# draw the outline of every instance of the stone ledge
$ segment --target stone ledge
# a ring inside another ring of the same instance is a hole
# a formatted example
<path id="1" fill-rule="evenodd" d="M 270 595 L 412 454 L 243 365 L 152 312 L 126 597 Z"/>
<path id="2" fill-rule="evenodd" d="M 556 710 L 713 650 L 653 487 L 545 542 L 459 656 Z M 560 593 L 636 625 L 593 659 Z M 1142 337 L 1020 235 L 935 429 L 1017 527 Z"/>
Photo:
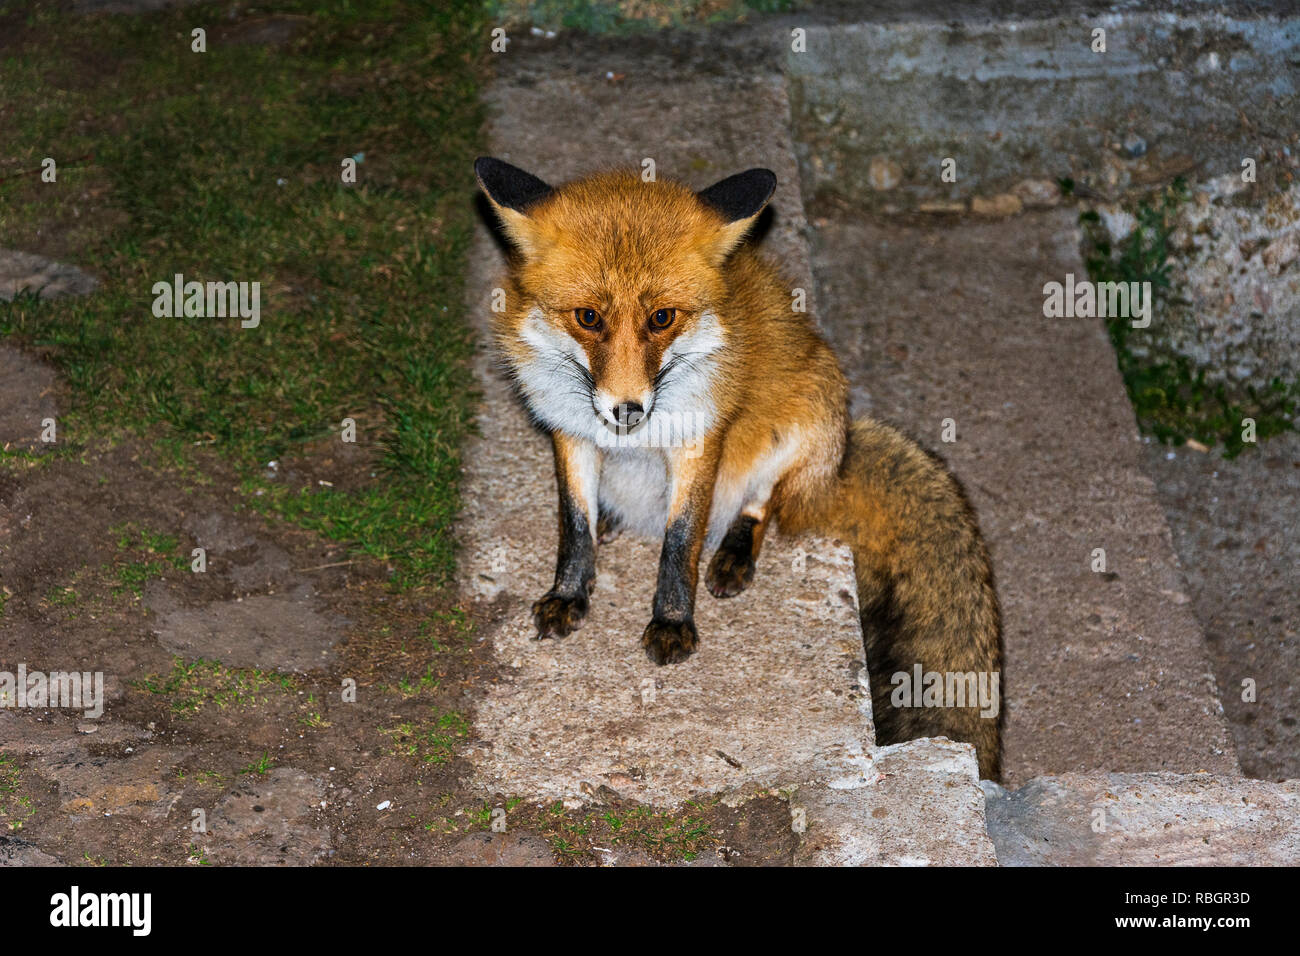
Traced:
<path id="1" fill-rule="evenodd" d="M 1034 778 L 1013 792 L 985 782 L 987 826 L 1001 866 L 1147 866 L 1151 865 L 1294 866 L 1300 863 L 1300 781 L 1269 782 L 1224 775 L 1155 773 L 1109 774 L 1072 773 Z"/>
<path id="2" fill-rule="evenodd" d="M 925 738 L 891 746 L 869 748 L 858 762 L 845 766 L 842 775 L 826 774 L 830 782 L 798 787 L 789 799 L 794 820 L 806 829 L 795 857 L 795 864 L 826 866 L 925 866 L 934 865 L 995 866 L 998 861 L 985 826 L 985 810 L 973 747 L 942 738 Z"/>

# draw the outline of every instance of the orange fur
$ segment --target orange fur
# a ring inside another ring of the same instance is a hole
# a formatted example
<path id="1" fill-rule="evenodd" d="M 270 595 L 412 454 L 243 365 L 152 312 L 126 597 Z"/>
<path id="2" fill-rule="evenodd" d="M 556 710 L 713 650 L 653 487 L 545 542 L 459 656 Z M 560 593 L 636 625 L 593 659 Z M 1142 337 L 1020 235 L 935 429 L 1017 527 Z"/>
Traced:
<path id="1" fill-rule="evenodd" d="M 600 524 L 628 523 L 665 537 L 654 616 L 642 640 L 656 662 L 681 660 L 695 648 L 693 608 L 698 556 L 706 536 L 717 548 L 707 579 L 715 596 L 732 596 L 748 585 L 766 527 L 774 520 L 783 532 L 818 531 L 846 538 L 854 550 L 879 741 L 940 734 L 975 743 L 984 776 L 997 776 L 1000 720 L 979 716 L 973 708 L 904 711 L 890 705 L 890 675 L 920 663 L 926 670 L 1001 672 L 1000 620 L 987 555 L 962 490 L 942 465 L 902 435 L 878 423 L 848 421 L 846 382 L 836 359 L 807 316 L 792 309 L 792 290 L 775 265 L 741 242 L 765 202 L 763 170 L 743 175 L 739 195 L 705 196 L 673 181 L 645 182 L 633 171 L 606 171 L 553 190 L 521 172 L 499 164 L 482 167 L 481 180 L 519 254 L 509 273 L 505 311 L 494 317 L 494 337 L 531 411 L 557 438 L 557 468 L 573 472 L 562 481 L 562 507 L 590 511 L 589 495 L 563 497 L 583 481 L 582 468 L 599 467 Z M 597 523 L 562 516 L 562 546 L 556 585 L 535 611 L 541 636 L 563 636 L 586 613 L 586 596 L 573 583 L 594 574 L 580 534 L 595 536 Z M 672 447 L 606 447 L 612 408 L 645 406 L 649 424 L 676 416 L 691 422 Z M 671 311 L 667 328 L 654 323 Z"/>

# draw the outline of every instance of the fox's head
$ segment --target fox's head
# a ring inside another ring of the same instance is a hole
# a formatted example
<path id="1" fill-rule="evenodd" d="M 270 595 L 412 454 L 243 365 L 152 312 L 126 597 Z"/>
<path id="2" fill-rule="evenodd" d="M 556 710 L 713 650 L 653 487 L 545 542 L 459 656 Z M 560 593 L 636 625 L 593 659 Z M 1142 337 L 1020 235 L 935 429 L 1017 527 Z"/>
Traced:
<path id="1" fill-rule="evenodd" d="M 628 433 L 653 415 L 698 415 L 709 406 L 710 381 L 726 343 L 726 332 L 715 310 L 727 292 L 722 267 L 770 199 L 777 181 L 769 170 L 755 169 L 729 177 L 698 193 L 678 181 L 644 181 L 635 170 L 605 172 L 554 188 L 532 175 L 497 159 L 479 158 L 474 165 L 478 180 L 519 254 L 513 273 L 519 302 L 506 303 L 511 320 L 500 337 L 509 363 L 535 413 L 549 425 L 600 440 L 602 433 Z"/>

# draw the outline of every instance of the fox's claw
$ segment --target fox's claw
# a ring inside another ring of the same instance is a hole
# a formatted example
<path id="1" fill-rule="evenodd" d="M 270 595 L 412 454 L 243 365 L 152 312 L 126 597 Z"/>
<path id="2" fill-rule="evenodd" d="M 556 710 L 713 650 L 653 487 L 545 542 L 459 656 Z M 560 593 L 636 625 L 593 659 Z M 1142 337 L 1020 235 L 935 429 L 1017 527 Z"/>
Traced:
<path id="1" fill-rule="evenodd" d="M 752 582 L 755 572 L 755 562 L 750 555 L 719 549 L 713 556 L 706 575 L 706 587 L 715 598 L 728 598 L 739 594 Z"/>
<path id="2" fill-rule="evenodd" d="M 587 596 L 566 596 L 553 593 L 549 593 L 535 603 L 532 608 L 533 620 L 537 630 L 536 639 L 559 638 L 566 636 L 579 628 L 588 611 L 589 603 Z"/>
<path id="3" fill-rule="evenodd" d="M 616 540 L 622 533 L 622 523 L 616 518 L 603 512 L 598 518 L 597 533 L 598 544 L 604 545 Z"/>
<path id="4" fill-rule="evenodd" d="M 698 647 L 698 634 L 692 621 L 665 621 L 655 620 L 648 625 L 643 635 L 642 642 L 650 661 L 660 666 L 671 663 L 678 663 L 686 660 Z"/>

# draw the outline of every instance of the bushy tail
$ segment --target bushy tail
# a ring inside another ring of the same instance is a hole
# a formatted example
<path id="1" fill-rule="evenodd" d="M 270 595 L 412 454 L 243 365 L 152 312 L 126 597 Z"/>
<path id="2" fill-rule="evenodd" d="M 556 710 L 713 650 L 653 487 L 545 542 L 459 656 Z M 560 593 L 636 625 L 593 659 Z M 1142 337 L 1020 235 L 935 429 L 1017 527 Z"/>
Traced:
<path id="1" fill-rule="evenodd" d="M 827 510 L 825 532 L 847 540 L 853 551 L 878 745 L 928 736 L 943 736 L 975 745 L 981 778 L 997 780 L 1000 776 L 1002 643 L 1000 614 L 989 558 L 974 514 L 959 483 L 939 460 L 899 432 L 878 422 L 862 419 L 851 426 L 836 499 Z"/>

